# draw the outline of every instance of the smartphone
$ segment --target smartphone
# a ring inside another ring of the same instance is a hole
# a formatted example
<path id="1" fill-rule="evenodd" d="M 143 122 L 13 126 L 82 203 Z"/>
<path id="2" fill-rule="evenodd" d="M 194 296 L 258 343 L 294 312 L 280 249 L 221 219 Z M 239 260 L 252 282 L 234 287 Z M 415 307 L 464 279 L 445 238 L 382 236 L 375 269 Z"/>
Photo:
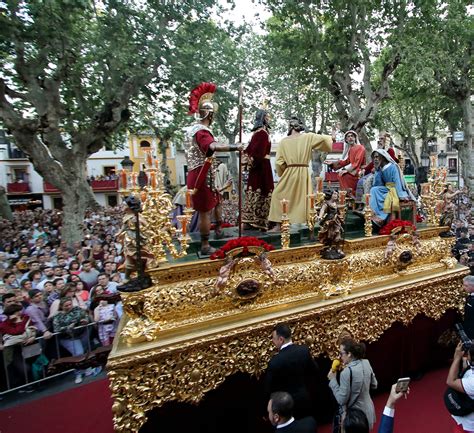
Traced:
<path id="1" fill-rule="evenodd" d="M 399 393 L 399 392 L 406 393 L 408 389 L 409 385 L 411 379 L 408 377 L 404 377 L 406 378 L 399 378 L 397 381 L 396 388 L 396 392 Z"/>

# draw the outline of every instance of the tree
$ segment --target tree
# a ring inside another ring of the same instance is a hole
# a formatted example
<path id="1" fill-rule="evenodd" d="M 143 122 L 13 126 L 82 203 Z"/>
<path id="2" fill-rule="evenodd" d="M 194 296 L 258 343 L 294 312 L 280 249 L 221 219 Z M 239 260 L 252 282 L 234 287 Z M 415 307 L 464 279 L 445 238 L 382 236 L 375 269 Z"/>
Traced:
<path id="1" fill-rule="evenodd" d="M 472 140 L 472 105 L 471 101 L 472 77 L 472 61 L 474 34 L 473 17 L 469 13 L 470 2 L 459 0 L 452 0 L 448 2 L 437 1 L 420 3 L 419 14 L 413 17 L 405 28 L 403 62 L 395 73 L 391 86 L 393 99 L 383 102 L 379 124 L 385 120 L 399 133 L 406 145 L 406 149 L 416 166 L 419 160 L 414 151 L 414 142 L 416 138 L 422 140 L 422 152 L 427 150 L 427 142 L 430 136 L 434 136 L 447 125 L 451 132 L 464 126 L 465 134 L 465 143 L 459 147 L 460 157 L 463 163 L 463 178 L 473 187 L 472 167 L 474 167 L 473 154 L 469 144 Z"/>
<path id="2" fill-rule="evenodd" d="M 407 153 L 416 168 L 420 166 L 420 160 L 416 146 L 416 140 L 422 140 L 421 153 L 428 153 L 428 140 L 446 125 L 442 115 L 449 106 L 449 101 L 439 93 L 437 84 L 433 77 L 432 69 L 424 63 L 422 51 L 426 50 L 426 46 L 422 46 L 421 42 L 414 40 L 411 46 L 411 55 L 406 54 L 404 61 L 395 71 L 391 85 L 391 96 L 382 102 L 374 123 L 380 130 L 390 130 L 396 132 L 401 137 L 401 143 L 399 147 Z"/>
<path id="3" fill-rule="evenodd" d="M 405 25 L 408 20 L 407 2 L 381 2 L 369 0 L 348 3 L 342 0 L 316 3 L 308 2 L 289 2 L 282 0 L 267 0 L 266 3 L 275 15 L 268 23 L 270 44 L 279 54 L 282 64 L 298 77 L 299 82 L 324 88 L 331 93 L 335 107 L 344 129 L 350 128 L 362 133 L 364 143 L 368 146 L 368 140 L 363 129 L 365 125 L 373 121 L 380 102 L 389 96 L 389 80 L 400 63 L 403 54 L 401 42 Z M 384 63 L 378 75 L 374 77 L 373 62 L 379 58 Z"/>
<path id="4" fill-rule="evenodd" d="M 433 66 L 434 76 L 440 86 L 441 93 L 462 108 L 462 115 L 464 130 L 464 142 L 458 146 L 459 154 L 462 164 L 462 175 L 470 190 L 471 198 L 474 198 L 474 152 L 472 123 L 473 117 L 472 102 L 474 38 L 474 18 L 469 11 L 472 6 L 471 1 L 459 0 L 452 0 L 447 3 L 441 3 L 438 14 L 432 15 L 432 19 L 426 22 L 425 28 L 433 37 L 433 49 L 431 62 Z M 448 112 L 446 118 L 450 117 Z M 438 31 L 442 28 L 443 32 Z"/>
<path id="5" fill-rule="evenodd" d="M 78 0 L 74 1 L 28 1 L 10 0 L 0 2 L 1 69 L 0 86 L 0 118 L 16 140 L 17 146 L 28 155 L 37 171 L 49 182 L 61 191 L 64 204 L 63 238 L 70 244 L 81 239 L 85 208 L 96 205 L 93 194 L 86 180 L 86 159 L 109 143 L 113 134 L 122 130 L 130 117 L 130 104 L 145 87 L 157 80 L 166 81 L 169 65 L 173 64 L 180 51 L 174 36 L 183 24 L 208 18 L 207 8 L 213 4 L 213 0 L 198 0 L 191 2 L 168 2 L 156 0 L 141 2 L 109 0 L 101 1 Z"/>

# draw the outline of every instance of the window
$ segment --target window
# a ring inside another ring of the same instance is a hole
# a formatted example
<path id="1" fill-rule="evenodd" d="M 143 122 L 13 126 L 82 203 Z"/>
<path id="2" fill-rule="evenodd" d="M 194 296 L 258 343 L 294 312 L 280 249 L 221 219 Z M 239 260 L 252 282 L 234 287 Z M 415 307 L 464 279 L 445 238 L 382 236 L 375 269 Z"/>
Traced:
<path id="1" fill-rule="evenodd" d="M 449 158 L 448 160 L 448 164 L 449 172 L 452 173 L 456 173 L 457 171 L 457 159 L 455 158 Z"/>
<path id="2" fill-rule="evenodd" d="M 116 166 L 104 166 L 103 168 L 103 172 L 104 176 L 108 176 L 115 175 L 116 168 L 114 167 Z"/>
<path id="3" fill-rule="evenodd" d="M 106 197 L 107 201 L 107 205 L 111 207 L 113 207 L 117 206 L 118 202 L 117 197 L 117 195 L 107 195 Z"/>
<path id="4" fill-rule="evenodd" d="M 61 210 L 63 207 L 63 202 L 62 197 L 53 197 L 53 208 Z"/>
<path id="5" fill-rule="evenodd" d="M 27 182 L 28 180 L 28 174 L 27 169 L 23 168 L 14 168 L 13 171 L 13 181 L 16 182 Z"/>
<path id="6" fill-rule="evenodd" d="M 150 148 L 151 146 L 150 142 L 146 140 L 142 140 L 141 142 L 140 140 L 140 148 Z"/>

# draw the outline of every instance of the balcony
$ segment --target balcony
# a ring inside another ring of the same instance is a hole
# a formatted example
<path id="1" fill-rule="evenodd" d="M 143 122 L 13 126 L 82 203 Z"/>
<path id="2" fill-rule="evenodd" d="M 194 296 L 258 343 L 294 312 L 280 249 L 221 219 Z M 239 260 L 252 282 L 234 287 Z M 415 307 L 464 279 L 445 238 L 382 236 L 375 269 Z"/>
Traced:
<path id="1" fill-rule="evenodd" d="M 90 181 L 90 185 L 94 193 L 95 192 L 114 192 L 118 191 L 118 179 L 113 180 L 96 180 Z M 45 193 L 59 193 L 59 190 L 54 186 L 46 182 L 43 182 L 43 189 Z"/>
<path id="2" fill-rule="evenodd" d="M 31 191 L 30 186 L 28 182 L 13 182 L 11 183 L 7 183 L 7 193 L 10 194 L 21 194 L 30 193 Z"/>

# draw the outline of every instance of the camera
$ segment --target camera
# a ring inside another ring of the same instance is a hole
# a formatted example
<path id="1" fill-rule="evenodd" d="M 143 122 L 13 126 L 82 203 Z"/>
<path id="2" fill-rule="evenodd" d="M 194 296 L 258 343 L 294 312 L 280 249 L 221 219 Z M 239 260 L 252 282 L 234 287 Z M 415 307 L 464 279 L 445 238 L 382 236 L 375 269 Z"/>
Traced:
<path id="1" fill-rule="evenodd" d="M 462 348 L 465 352 L 469 351 L 472 345 L 472 341 L 468 336 L 465 331 L 462 325 L 463 324 L 458 323 L 456 324 L 455 325 L 456 331 L 462 343 Z"/>

